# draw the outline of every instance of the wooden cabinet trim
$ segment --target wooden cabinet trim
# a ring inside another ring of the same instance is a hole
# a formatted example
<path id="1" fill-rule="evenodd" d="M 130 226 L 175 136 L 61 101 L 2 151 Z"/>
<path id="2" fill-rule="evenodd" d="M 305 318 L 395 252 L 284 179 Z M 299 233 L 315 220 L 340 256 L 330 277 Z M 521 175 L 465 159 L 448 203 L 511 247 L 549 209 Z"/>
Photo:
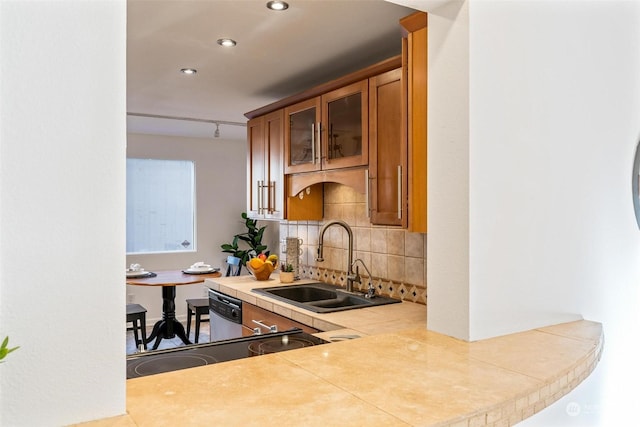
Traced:
<path id="1" fill-rule="evenodd" d="M 408 231 L 427 233 L 428 224 L 427 211 L 428 207 L 427 158 L 428 153 L 427 128 L 427 81 L 428 65 L 427 61 L 428 37 L 427 28 L 423 27 L 416 31 L 409 34 L 407 38 L 407 47 L 408 59 L 407 63 L 408 107 L 408 116 L 409 180 L 408 184 L 410 213 L 408 220 Z"/>
<path id="2" fill-rule="evenodd" d="M 428 23 L 427 17 L 427 13 L 418 11 L 406 17 L 405 17 L 400 20 L 400 24 L 406 32 L 411 33 L 427 27 Z"/>
<path id="3" fill-rule="evenodd" d="M 362 167 L 354 168 L 327 170 L 306 173 L 287 175 L 286 178 L 287 182 L 288 196 L 295 196 L 308 187 L 317 184 L 332 182 L 346 185 L 353 188 L 357 191 L 363 194 L 365 193 L 365 174 L 366 168 Z"/>

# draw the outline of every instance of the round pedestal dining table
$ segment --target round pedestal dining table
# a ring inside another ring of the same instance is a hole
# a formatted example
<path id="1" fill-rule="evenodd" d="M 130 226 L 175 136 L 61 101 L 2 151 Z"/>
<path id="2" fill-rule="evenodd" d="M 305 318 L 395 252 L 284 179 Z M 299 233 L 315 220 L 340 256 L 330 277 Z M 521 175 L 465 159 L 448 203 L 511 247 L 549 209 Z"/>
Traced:
<path id="1" fill-rule="evenodd" d="M 162 288 L 162 306 L 163 316 L 162 320 L 156 322 L 151 333 L 147 339 L 149 343 L 155 339 L 153 350 L 157 349 L 162 339 L 170 339 L 177 336 L 186 344 L 192 344 L 186 335 L 184 326 L 176 319 L 175 312 L 175 308 L 176 286 L 202 283 L 205 279 L 220 277 L 221 273 L 218 270 L 210 273 L 185 273 L 181 270 L 165 270 L 161 271 L 150 272 L 150 275 L 143 277 L 126 277 L 126 284 L 140 286 L 158 286 Z"/>

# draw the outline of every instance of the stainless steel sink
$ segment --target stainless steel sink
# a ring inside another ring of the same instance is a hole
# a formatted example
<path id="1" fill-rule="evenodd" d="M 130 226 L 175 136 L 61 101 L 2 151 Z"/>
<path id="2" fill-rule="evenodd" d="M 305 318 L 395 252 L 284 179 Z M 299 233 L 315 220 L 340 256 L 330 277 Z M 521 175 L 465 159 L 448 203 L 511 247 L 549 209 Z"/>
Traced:
<path id="1" fill-rule="evenodd" d="M 323 287 L 310 285 L 293 285 L 289 286 L 269 288 L 265 289 L 265 292 L 271 296 L 276 296 L 288 300 L 304 303 L 325 300 L 331 300 L 337 298 L 337 294 L 335 289 L 327 289 Z"/>
<path id="2" fill-rule="evenodd" d="M 358 306 L 364 306 L 377 305 L 372 303 L 372 300 L 362 297 L 346 296 L 329 300 L 318 301 L 310 303 L 313 307 L 328 309 L 349 308 L 358 308 Z"/>
<path id="3" fill-rule="evenodd" d="M 312 283 L 264 288 L 256 288 L 251 291 L 271 297 L 308 310 L 319 313 L 326 313 L 361 308 L 401 302 L 400 300 L 384 297 L 376 296 L 372 298 L 368 298 L 361 294 L 348 292 L 337 286 L 322 282 L 314 282 Z"/>

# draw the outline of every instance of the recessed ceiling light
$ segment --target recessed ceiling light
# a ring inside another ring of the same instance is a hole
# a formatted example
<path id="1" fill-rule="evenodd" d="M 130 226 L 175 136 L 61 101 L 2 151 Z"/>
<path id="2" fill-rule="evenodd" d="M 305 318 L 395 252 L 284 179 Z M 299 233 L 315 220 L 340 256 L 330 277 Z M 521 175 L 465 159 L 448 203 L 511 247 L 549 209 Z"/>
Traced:
<path id="1" fill-rule="evenodd" d="M 184 68 L 180 70 L 183 74 L 192 75 L 197 73 L 197 70 L 192 68 Z"/>
<path id="2" fill-rule="evenodd" d="M 222 39 L 218 39 L 217 42 L 218 44 L 224 47 L 232 47 L 236 45 L 237 44 L 235 40 L 228 38 L 220 38 Z"/>
<path id="3" fill-rule="evenodd" d="M 278 0 L 272 0 L 274 1 L 269 1 L 266 5 L 269 9 L 273 10 L 278 11 L 286 10 L 289 6 L 286 2 Z"/>

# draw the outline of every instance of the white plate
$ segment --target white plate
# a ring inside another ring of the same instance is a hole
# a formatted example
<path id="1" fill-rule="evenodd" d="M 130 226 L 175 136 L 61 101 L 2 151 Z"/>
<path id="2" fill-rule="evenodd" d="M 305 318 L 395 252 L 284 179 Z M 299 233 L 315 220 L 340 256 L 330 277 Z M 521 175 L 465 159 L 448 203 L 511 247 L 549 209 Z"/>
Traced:
<path id="1" fill-rule="evenodd" d="M 203 269 L 199 269 L 201 268 L 196 269 L 188 268 L 184 270 L 182 270 L 186 273 L 197 274 L 197 273 L 204 274 L 211 273 L 218 270 L 217 268 L 209 267 L 211 268 Z"/>
<path id="2" fill-rule="evenodd" d="M 150 274 L 150 272 L 142 270 L 138 270 L 140 271 L 126 271 L 126 276 L 129 277 L 140 277 L 145 276 Z"/>

